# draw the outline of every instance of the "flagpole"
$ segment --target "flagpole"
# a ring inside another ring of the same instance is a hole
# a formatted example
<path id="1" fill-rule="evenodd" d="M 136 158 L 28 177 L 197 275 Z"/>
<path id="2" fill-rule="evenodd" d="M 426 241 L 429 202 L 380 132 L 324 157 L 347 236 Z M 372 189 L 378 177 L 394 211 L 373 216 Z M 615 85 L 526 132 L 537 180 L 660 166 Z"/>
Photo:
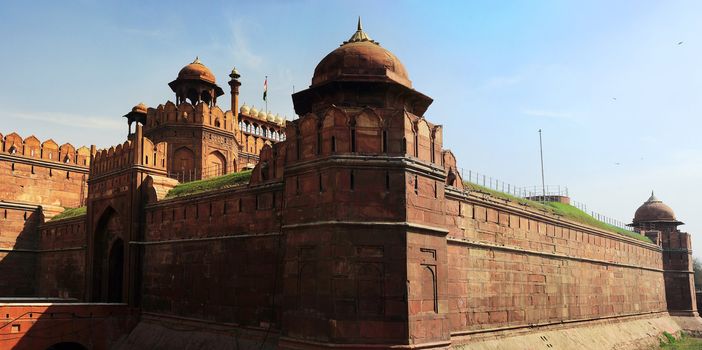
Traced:
<path id="1" fill-rule="evenodd" d="M 268 114 L 267 105 L 268 96 L 267 95 L 267 75 L 265 76 L 266 88 L 266 97 L 264 101 L 265 101 L 265 106 L 266 114 Z"/>
<path id="2" fill-rule="evenodd" d="M 541 166 L 541 170 L 542 190 L 542 196 L 541 201 L 544 202 L 546 201 L 546 192 L 544 176 L 543 154 L 542 137 L 542 130 L 540 129 L 538 130 L 539 136 L 540 152 Z"/>

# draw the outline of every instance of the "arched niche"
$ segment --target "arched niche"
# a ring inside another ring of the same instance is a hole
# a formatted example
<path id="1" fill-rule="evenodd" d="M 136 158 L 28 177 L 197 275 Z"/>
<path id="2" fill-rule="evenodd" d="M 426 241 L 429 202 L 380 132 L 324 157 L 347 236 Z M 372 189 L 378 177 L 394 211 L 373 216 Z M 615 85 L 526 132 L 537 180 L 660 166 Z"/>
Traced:
<path id="1" fill-rule="evenodd" d="M 204 177 L 208 177 L 219 176 L 225 174 L 227 170 L 226 167 L 227 163 L 226 158 L 220 151 L 214 151 L 209 153 L 206 160 L 206 171 L 203 171 Z"/>
<path id="2" fill-rule="evenodd" d="M 112 301 L 114 298 L 119 297 L 118 303 L 122 301 L 122 288 L 124 284 L 124 227 L 120 216 L 112 207 L 108 207 L 103 213 L 97 223 L 94 235 L 92 249 L 93 253 L 92 268 L 92 301 L 97 302 L 103 302 Z M 115 247 L 116 242 L 121 242 L 121 258 L 120 257 L 120 251 L 114 249 L 120 249 Z M 113 289 L 119 288 L 118 295 Z M 121 259 L 121 265 L 118 264 Z"/>
<path id="3" fill-rule="evenodd" d="M 173 172 L 179 173 L 191 171 L 195 166 L 195 155 L 193 151 L 187 147 L 180 147 L 174 152 L 171 170 Z"/>

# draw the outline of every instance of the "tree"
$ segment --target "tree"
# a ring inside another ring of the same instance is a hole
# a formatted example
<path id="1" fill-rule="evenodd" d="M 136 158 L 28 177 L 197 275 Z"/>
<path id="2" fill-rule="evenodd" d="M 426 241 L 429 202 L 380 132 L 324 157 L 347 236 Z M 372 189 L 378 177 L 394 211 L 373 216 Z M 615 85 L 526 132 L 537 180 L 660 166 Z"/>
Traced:
<path id="1" fill-rule="evenodd" d="M 702 261 L 696 257 L 693 257 L 693 263 L 694 279 L 695 289 L 698 290 L 702 290 Z"/>

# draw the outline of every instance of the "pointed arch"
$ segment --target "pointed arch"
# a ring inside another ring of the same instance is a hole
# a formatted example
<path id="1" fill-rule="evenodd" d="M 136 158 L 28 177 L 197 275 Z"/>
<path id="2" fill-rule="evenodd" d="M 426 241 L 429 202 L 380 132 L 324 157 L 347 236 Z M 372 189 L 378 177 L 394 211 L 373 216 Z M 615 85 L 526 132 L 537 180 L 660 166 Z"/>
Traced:
<path id="1" fill-rule="evenodd" d="M 382 153 L 382 118 L 372 109 L 366 108 L 355 116 L 355 122 L 356 152 L 365 153 Z"/>
<path id="2" fill-rule="evenodd" d="M 208 177 L 219 176 L 227 173 L 227 164 L 226 157 L 219 151 L 214 151 L 209 153 L 206 160 L 206 164 L 205 171 L 203 171 L 203 178 Z"/>
<path id="3" fill-rule="evenodd" d="M 114 276 L 114 280 L 110 283 L 111 275 L 111 271 L 115 276 L 117 275 L 116 266 L 110 270 L 110 255 L 115 242 L 119 240 L 125 242 L 125 234 L 121 217 L 117 211 L 112 206 L 108 206 L 103 210 L 96 223 L 92 239 L 92 260 L 91 264 L 92 268 L 92 289 L 91 291 L 92 301 L 98 302 L 103 301 L 109 301 L 110 293 L 110 289 L 116 286 L 115 283 L 120 283 L 123 287 L 124 279 L 124 271 L 122 264 L 121 279 L 119 282 Z M 123 245 L 122 256 L 122 262 L 124 259 L 124 247 Z M 115 259 L 120 257 L 115 255 Z"/>
<path id="4" fill-rule="evenodd" d="M 170 172 L 178 174 L 179 178 L 178 178 L 180 182 L 185 179 L 180 177 L 187 173 L 192 171 L 195 167 L 195 154 L 190 148 L 183 146 L 174 151 L 171 165 L 172 163 Z"/>

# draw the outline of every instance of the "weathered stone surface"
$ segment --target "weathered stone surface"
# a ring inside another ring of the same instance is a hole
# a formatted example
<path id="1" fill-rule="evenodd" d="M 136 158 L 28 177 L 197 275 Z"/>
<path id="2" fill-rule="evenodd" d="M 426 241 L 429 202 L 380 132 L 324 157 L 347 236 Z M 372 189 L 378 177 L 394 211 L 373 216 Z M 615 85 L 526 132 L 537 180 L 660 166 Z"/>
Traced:
<path id="1" fill-rule="evenodd" d="M 339 81 L 320 83 L 292 96 L 300 118 L 285 125 L 287 140 L 271 144 L 247 132 L 236 134 L 239 121 L 253 122 L 252 109 L 237 115 L 221 111 L 214 102 L 220 91 L 213 76 L 195 63 L 196 82 L 176 80 L 177 105 L 169 102 L 154 109 L 138 106 L 131 112 L 147 115 L 123 144 L 92 153 L 87 193 L 82 178 L 54 178 L 66 167 L 53 160 L 53 154 L 74 154 L 78 164 L 80 151 L 48 141 L 24 140 L 21 162 L 12 147 L 23 141 L 15 133 L 4 137 L 0 157 L 0 195 L 19 202 L 0 205 L 7 213 L 0 228 L 0 290 L 10 295 L 35 294 L 94 302 L 123 303 L 138 308 L 143 320 L 127 337 L 122 348 L 219 348 L 225 343 L 262 344 L 283 349 L 446 348 L 472 344 L 485 349 L 532 344 L 568 347 L 621 346 L 650 341 L 664 330 L 677 332 L 666 311 L 697 315 L 691 281 L 690 238 L 671 225 L 644 226 L 655 245 L 574 222 L 479 192 L 464 191 L 453 153 L 443 149 L 442 127 L 428 122 L 423 115 L 432 100 L 412 88 L 406 75 L 401 85 L 389 72 L 344 76 Z M 254 161 L 250 184 L 166 199 L 165 192 L 176 184 L 165 177 L 174 170 L 197 169 L 192 178 L 201 178 L 210 163 L 221 173 L 246 167 Z M 81 203 L 87 197 L 87 215 L 43 224 L 39 204 Z M 339 67 L 325 66 L 325 75 L 362 61 L 357 56 Z M 233 102 L 237 105 L 238 76 L 232 71 Z M 354 39 L 373 46 L 359 27 Z M 126 322 L 110 330 L 125 333 L 134 326 Z M 607 334 L 597 339 L 585 339 L 599 330 Z M 188 338 L 172 330 L 190 329 Z M 205 94 L 191 95 L 184 85 Z"/>

